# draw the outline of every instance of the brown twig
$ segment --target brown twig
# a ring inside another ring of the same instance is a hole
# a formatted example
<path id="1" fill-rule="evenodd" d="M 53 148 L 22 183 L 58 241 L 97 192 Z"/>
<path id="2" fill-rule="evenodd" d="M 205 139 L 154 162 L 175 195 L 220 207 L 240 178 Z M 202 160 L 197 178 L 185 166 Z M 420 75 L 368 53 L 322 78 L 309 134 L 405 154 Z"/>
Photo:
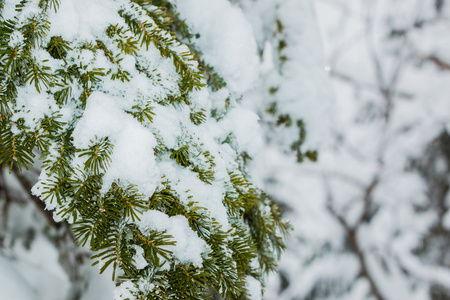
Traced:
<path id="1" fill-rule="evenodd" d="M 4 204 L 1 208 L 2 210 L 0 214 L 0 248 L 2 248 L 4 244 L 5 233 L 7 229 L 8 216 L 9 212 L 9 206 L 11 201 L 10 194 L 8 188 L 4 179 L 4 174 L 2 168 L 0 168 L 0 191 L 3 191 L 4 195 L 3 200 L 4 200 Z"/>
<path id="2" fill-rule="evenodd" d="M 372 194 L 379 182 L 378 176 L 376 176 L 365 190 L 363 199 L 364 203 L 364 209 L 357 223 L 353 226 L 349 225 L 345 218 L 336 211 L 332 205 L 333 197 L 330 191 L 328 191 L 328 201 L 327 208 L 331 214 L 331 215 L 335 217 L 344 229 L 346 237 L 349 243 L 350 248 L 357 258 L 360 266 L 360 276 L 364 277 L 368 281 L 372 295 L 378 300 L 385 300 L 385 299 L 369 271 L 363 249 L 360 247 L 357 234 L 358 230 L 362 223 L 368 221 L 370 211 L 372 204 Z"/>
<path id="3" fill-rule="evenodd" d="M 89 259 L 90 253 L 83 250 L 76 245 L 71 231 L 70 226 L 67 222 L 56 222 L 53 218 L 53 213 L 47 210 L 44 202 L 34 195 L 33 196 L 30 192 L 29 197 L 38 208 L 39 211 L 44 215 L 47 220 L 49 225 L 53 227 L 58 233 L 59 260 L 59 262 L 67 274 L 72 284 L 70 290 L 69 290 L 67 299 L 80 299 L 88 283 L 87 278 L 81 271 L 81 266 Z M 30 191 L 34 183 L 30 181 L 30 179 L 14 165 L 13 168 L 13 172 L 22 186 L 26 191 Z"/>
<path id="4" fill-rule="evenodd" d="M 363 199 L 364 203 L 364 207 L 363 212 L 355 226 L 355 228 L 359 227 L 362 223 L 367 222 L 369 221 L 370 217 L 371 210 L 373 202 L 372 199 L 372 194 L 379 182 L 379 180 L 378 176 L 375 176 L 369 185 L 365 190 Z"/>
<path id="5" fill-rule="evenodd" d="M 50 210 L 46 210 L 46 206 L 44 202 L 40 199 L 34 195 L 33 196 L 30 192 L 29 196 L 33 203 L 38 207 L 40 212 L 44 215 L 50 225 L 56 229 L 57 229 L 61 228 L 62 224 L 63 223 L 57 222 L 53 219 L 53 214 Z M 33 185 L 28 178 L 26 178 L 25 174 L 21 172 L 18 168 L 16 164 L 14 164 L 13 167 L 13 172 L 24 189 L 29 192 L 31 189 Z"/>
<path id="6" fill-rule="evenodd" d="M 433 54 L 425 57 L 421 57 L 421 60 L 425 61 L 429 61 L 435 64 L 440 70 L 445 71 L 450 71 L 450 63 L 446 62 L 440 58 Z"/>
<path id="7" fill-rule="evenodd" d="M 379 86 L 374 84 L 357 82 L 359 81 L 358 80 L 346 74 L 332 69 L 330 72 L 330 75 L 340 80 L 348 82 L 352 84 L 358 88 L 367 88 L 367 89 L 379 91 Z M 403 91 L 393 90 L 395 91 L 391 91 L 392 94 L 397 97 L 409 100 L 413 98 L 413 94 Z"/>
<path id="8" fill-rule="evenodd" d="M 328 205 L 328 209 L 330 212 L 338 221 L 342 226 L 344 230 L 352 251 L 356 256 L 359 262 L 360 268 L 360 276 L 364 277 L 368 281 L 372 295 L 378 300 L 385 300 L 384 296 L 382 296 L 381 292 L 375 282 L 368 269 L 367 263 L 364 255 L 363 251 L 359 245 L 358 236 L 357 238 L 358 227 L 351 227 L 346 221 L 343 216 L 339 215 L 334 209 L 332 205 Z"/>

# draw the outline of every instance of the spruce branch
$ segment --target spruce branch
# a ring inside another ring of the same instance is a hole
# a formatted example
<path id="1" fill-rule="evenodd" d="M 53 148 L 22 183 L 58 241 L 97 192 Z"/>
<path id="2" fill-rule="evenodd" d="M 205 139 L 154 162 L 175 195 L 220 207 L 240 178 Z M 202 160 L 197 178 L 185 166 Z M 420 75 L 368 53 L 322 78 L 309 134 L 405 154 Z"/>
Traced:
<path id="1" fill-rule="evenodd" d="M 88 247 L 93 253 L 93 265 L 100 265 L 100 272 L 113 268 L 113 280 L 120 273 L 121 286 L 140 299 L 206 299 L 210 288 L 228 299 L 247 299 L 246 277 L 251 275 L 261 280 L 263 272 L 275 269 L 277 257 L 285 246 L 282 237 L 289 227 L 281 218 L 277 205 L 261 191 L 253 187 L 243 164 L 221 155 L 222 145 L 206 134 L 203 124 L 208 122 L 209 106 L 198 102 L 195 93 L 209 85 L 214 91 L 224 87 L 226 82 L 200 59 L 201 53 L 177 37 L 174 30 L 187 37 L 190 31 L 169 2 L 134 1 L 124 5 L 118 13 L 118 22 L 105 28 L 105 34 L 92 40 L 66 40 L 60 36 L 47 36 L 51 26 L 47 14 L 49 8 L 57 12 L 60 2 L 56 0 L 39 1 L 40 14 L 25 15 L 21 24 L 8 20 L 0 21 L 0 116 L 0 163 L 17 172 L 33 163 L 36 148 L 42 153 L 42 173 L 34 191 L 43 201 L 40 208 L 51 207 L 55 216 L 72 225 L 73 238 L 79 245 Z M 155 187 L 150 192 L 143 190 L 137 179 L 130 180 L 120 172 L 112 174 L 121 136 L 115 132 L 97 132 L 83 142 L 78 131 L 91 108 L 100 102 L 93 97 L 100 95 L 124 100 L 120 103 L 109 102 L 117 116 L 125 116 L 117 128 L 122 134 L 127 123 L 143 131 L 149 145 L 146 155 L 153 159 L 155 173 L 164 164 L 179 170 L 174 178 L 166 174 L 154 180 Z M 199 263 L 178 259 L 175 249 L 179 242 L 169 229 L 144 229 L 139 226 L 148 212 L 159 212 L 171 220 L 178 216 L 188 224 L 183 230 L 191 232 L 205 244 Z M 21 92 L 44 101 L 45 112 L 33 114 L 18 99 Z M 133 85 L 136 74 L 146 81 L 140 91 L 128 98 L 126 84 Z M 180 135 L 158 125 L 165 113 L 180 119 L 172 125 Z M 137 72 L 127 71 L 121 67 L 124 58 L 135 58 Z M 173 75 L 162 78 L 159 64 L 173 63 Z M 17 27 L 24 41 L 13 46 L 9 41 Z M 26 13 L 27 0 L 16 5 L 18 13 Z M 154 96 L 145 89 L 147 84 L 156 86 L 159 94 Z M 223 194 L 205 195 L 211 188 L 223 190 Z M 50 56 L 48 61 L 36 52 L 44 49 Z M 144 279 L 155 285 L 152 289 L 141 284 Z M 208 199 L 211 195 L 216 203 L 217 213 Z M 251 261 L 256 258 L 260 265 L 252 268 Z M 85 53 L 93 56 L 90 62 L 83 59 Z M 223 142 L 232 146 L 233 136 Z M 231 110 L 230 98 L 225 106 Z M 176 141 L 172 144 L 167 140 L 168 136 Z M 236 152 L 237 161 L 243 157 Z"/>

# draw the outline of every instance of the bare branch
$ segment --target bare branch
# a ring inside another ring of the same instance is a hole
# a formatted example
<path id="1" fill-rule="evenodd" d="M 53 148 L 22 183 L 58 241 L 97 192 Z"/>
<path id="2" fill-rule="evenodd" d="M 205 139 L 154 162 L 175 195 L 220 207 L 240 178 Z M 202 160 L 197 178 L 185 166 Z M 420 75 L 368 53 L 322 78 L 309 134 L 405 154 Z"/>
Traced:
<path id="1" fill-rule="evenodd" d="M 363 251 L 359 245 L 357 234 L 359 228 L 364 220 L 364 216 L 367 209 L 371 202 L 371 195 L 373 191 L 378 183 L 378 179 L 376 176 L 366 190 L 364 197 L 365 203 L 365 209 L 361 218 L 359 222 L 354 226 L 350 226 L 343 216 L 338 213 L 333 206 L 333 197 L 330 190 L 327 187 L 327 208 L 331 215 L 336 218 L 343 228 L 351 249 L 356 256 L 359 262 L 360 268 L 360 276 L 365 278 L 368 281 L 372 295 L 378 300 L 385 300 L 385 299 L 380 290 L 376 284 L 374 279 L 370 273 L 368 269 L 367 262 Z"/>
<path id="2" fill-rule="evenodd" d="M 375 176 L 365 190 L 363 198 L 364 206 L 363 212 L 355 226 L 356 228 L 360 226 L 362 224 L 370 220 L 370 215 L 373 203 L 373 199 L 372 195 L 379 182 L 379 177 Z"/>
<path id="3" fill-rule="evenodd" d="M 56 229 L 57 229 L 61 228 L 62 224 L 61 222 L 56 222 L 53 218 L 53 214 L 50 210 L 46 210 L 46 206 L 44 202 L 36 196 L 29 193 L 30 198 L 34 204 L 38 207 L 38 209 L 46 218 L 49 224 Z M 30 182 L 28 178 L 26 178 L 25 174 L 21 172 L 15 164 L 14 164 L 13 168 L 13 172 L 22 186 L 27 192 L 31 191 L 33 184 L 34 183 Z"/>
<path id="4" fill-rule="evenodd" d="M 450 71 L 450 63 L 447 62 L 437 56 L 433 54 L 434 55 L 431 55 L 423 57 L 419 57 L 422 61 L 426 61 L 434 63 L 440 70 L 445 71 Z"/>
<path id="5" fill-rule="evenodd" d="M 343 81 L 345 81 L 351 84 L 357 88 L 373 90 L 374 91 L 379 91 L 379 87 L 376 85 L 368 83 L 363 83 L 347 74 L 332 69 L 329 74 L 334 77 Z M 393 96 L 409 100 L 413 98 L 413 94 L 404 91 L 400 91 L 392 89 L 391 88 L 391 93 Z"/>

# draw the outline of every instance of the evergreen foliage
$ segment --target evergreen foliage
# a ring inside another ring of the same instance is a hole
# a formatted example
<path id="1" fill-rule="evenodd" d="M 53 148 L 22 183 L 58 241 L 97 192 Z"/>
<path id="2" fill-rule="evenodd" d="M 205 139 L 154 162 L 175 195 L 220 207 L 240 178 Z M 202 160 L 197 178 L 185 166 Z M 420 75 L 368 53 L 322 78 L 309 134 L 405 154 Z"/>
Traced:
<path id="1" fill-rule="evenodd" d="M 15 8 L 15 18 L 5 18 L 3 1 L 0 28 L 0 164 L 28 168 L 39 152 L 42 162 L 42 175 L 34 190 L 61 221 L 65 220 L 73 225 L 73 233 L 79 245 L 88 245 L 93 254 L 93 265 L 100 265 L 100 273 L 111 267 L 120 288 L 116 291 L 116 299 L 207 299 L 210 289 L 228 299 L 247 299 L 249 295 L 246 287 L 247 275 L 262 281 L 267 272 L 275 270 L 279 254 L 285 247 L 283 238 L 290 228 L 282 219 L 280 210 L 274 201 L 250 182 L 240 153 L 224 154 L 221 147 L 237 150 L 232 137 L 212 144 L 197 131 L 206 123 L 211 113 L 208 106 L 195 98 L 205 89 L 218 90 L 226 85 L 223 78 L 201 60 L 201 52 L 188 41 L 193 34 L 168 1 L 145 0 L 121 1 L 120 23 L 112 24 L 95 40 L 66 40 L 61 36 L 49 36 L 52 25 L 49 19 L 52 11 L 57 12 L 63 0 L 22 0 Z M 163 173 L 151 195 L 143 191 L 139 184 L 115 177 L 111 184 L 105 177 L 113 163 L 118 141 L 107 134 L 93 138 L 86 146 L 73 138 L 95 96 L 101 94 L 122 99 L 125 113 L 153 134 L 156 144 L 149 156 L 154 156 L 157 164 L 165 164 L 185 175 L 175 178 Z M 142 229 L 142 215 L 155 210 L 171 216 L 183 216 L 191 228 L 208 246 L 202 253 L 202 264 L 179 260 L 170 249 L 178 242 L 165 231 Z M 210 208 L 201 205 L 195 191 L 185 190 L 180 182 L 187 179 L 191 182 L 199 182 L 204 186 L 219 187 L 225 191 L 221 205 L 226 208 L 227 221 L 218 220 Z M 157 125 L 161 112 L 181 115 L 174 142 L 168 142 L 167 135 L 174 134 Z M 146 78 L 145 85 L 155 87 L 162 91 L 153 97 L 141 91 L 129 95 L 126 89 L 140 74 Z M 215 111 L 211 117 L 223 118 L 237 102 L 230 96 L 220 112 Z M 171 61 L 176 76 L 170 77 L 162 72 L 159 65 Z M 37 109 L 28 105 L 38 99 L 41 106 Z M 146 266 L 138 265 L 137 260 L 144 258 Z M 155 57 L 159 60 L 156 65 L 150 60 Z M 130 56 L 135 63 L 130 67 Z"/>
<path id="2" fill-rule="evenodd" d="M 303 119 L 296 117 L 294 112 L 280 111 L 279 106 L 283 106 L 283 102 L 288 100 L 279 95 L 279 86 L 269 86 L 266 97 L 268 98 L 269 102 L 266 108 L 266 112 L 271 120 L 270 126 L 284 128 L 295 128 L 293 137 L 290 142 L 289 149 L 291 151 L 296 155 L 297 162 L 301 163 L 306 159 L 316 162 L 318 158 L 318 151 L 313 149 L 303 150 L 307 134 L 306 125 Z M 282 21 L 278 17 L 275 22 L 276 25 L 270 42 L 275 49 L 275 56 L 276 72 L 282 76 L 284 72 L 283 69 L 290 59 L 295 59 L 288 56 L 285 52 L 286 49 L 292 41 L 289 40 L 289 34 L 285 33 L 285 26 Z M 301 101 L 299 98 L 297 101 Z"/>

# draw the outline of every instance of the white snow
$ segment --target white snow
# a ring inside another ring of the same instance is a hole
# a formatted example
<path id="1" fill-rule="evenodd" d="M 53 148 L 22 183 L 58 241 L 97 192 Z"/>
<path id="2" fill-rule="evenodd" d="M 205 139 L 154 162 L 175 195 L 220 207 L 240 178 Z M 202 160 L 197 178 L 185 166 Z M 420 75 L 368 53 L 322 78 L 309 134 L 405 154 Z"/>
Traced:
<path id="1" fill-rule="evenodd" d="M 201 34 L 199 38 L 195 40 L 195 44 L 202 50 L 203 54 L 202 58 L 209 64 L 210 64 L 222 75 L 231 91 L 239 95 L 253 87 L 258 77 L 258 61 L 256 44 L 251 27 L 241 11 L 225 0 L 172 0 L 176 5 L 181 17 L 186 20 L 192 31 Z"/>
<path id="2" fill-rule="evenodd" d="M 226 118 L 220 120 L 216 123 L 212 123 L 208 124 L 210 132 L 214 134 L 215 137 L 224 141 L 231 132 L 234 134 L 238 153 L 246 152 L 251 156 L 257 155 L 261 150 L 264 144 L 262 136 L 262 131 L 259 122 L 259 116 L 251 110 L 240 105 L 237 105 L 228 113 Z M 219 95 L 215 95 L 215 97 L 220 97 L 220 93 Z"/>
<path id="3" fill-rule="evenodd" d="M 56 13 L 52 9 L 49 15 L 49 20 L 52 25 L 48 36 L 60 36 L 66 40 L 94 41 L 95 39 L 106 35 L 106 30 L 108 26 L 117 24 L 120 19 L 118 12 L 123 1 L 113 0 L 63 0 Z"/>
<path id="4" fill-rule="evenodd" d="M 156 145 L 156 141 L 152 133 L 130 115 L 124 112 L 121 106 L 121 99 L 116 97 L 112 97 L 106 94 L 98 92 L 94 92 L 88 99 L 86 108 L 73 133 L 74 145 L 79 148 L 86 148 L 94 142 L 107 136 L 114 145 L 113 153 L 111 157 L 111 163 L 103 179 L 103 186 L 102 191 L 106 193 L 114 181 L 119 180 L 121 184 L 127 185 L 132 184 L 136 185 L 139 191 L 150 198 L 160 181 L 160 177 L 154 156 L 153 149 Z"/>
<path id="5" fill-rule="evenodd" d="M 30 127 L 32 129 L 36 128 L 45 115 L 50 116 L 57 108 L 56 103 L 52 96 L 46 93 L 38 93 L 34 86 L 26 85 L 17 89 L 18 94 L 16 100 L 15 108 L 18 112 L 13 116 L 13 120 L 16 121 L 21 118 L 23 118 L 26 126 Z"/>
<path id="6" fill-rule="evenodd" d="M 140 221 L 136 222 L 139 228 L 144 234 L 150 231 L 155 230 L 160 232 L 163 231 L 167 231 L 167 234 L 173 236 L 173 240 L 177 243 L 173 246 L 165 246 L 166 249 L 172 251 L 175 258 L 176 258 L 182 263 L 191 263 L 195 266 L 201 267 L 203 263 L 202 254 L 207 252 L 210 250 L 205 241 L 198 237 L 196 233 L 190 228 L 188 221 L 185 217 L 180 215 L 171 217 L 159 211 L 150 210 L 143 213 Z"/>
<path id="7" fill-rule="evenodd" d="M 10 41 L 8 42 L 8 46 L 12 48 L 18 47 L 19 46 L 23 43 L 24 39 L 24 37 L 20 31 L 16 30 L 11 34 Z"/>
<path id="8" fill-rule="evenodd" d="M 58 300 L 64 298 L 69 287 L 70 283 L 60 264 L 58 262 L 58 251 L 43 235 L 38 235 L 32 244 L 31 249 L 25 249 L 19 239 L 12 253 L 13 257 L 4 256 L 4 253 L 0 253 L 0 289 L 2 299 L 33 300 Z"/>
<path id="9" fill-rule="evenodd" d="M 17 14 L 15 7 L 17 3 L 15 3 L 12 1 L 8 1 L 4 3 L 4 6 L 2 12 L 2 17 L 6 20 L 12 20 Z"/>
<path id="10" fill-rule="evenodd" d="M 162 180 L 168 180 L 184 205 L 195 202 L 194 206 L 204 207 L 202 212 L 214 219 L 222 226 L 221 230 L 228 231 L 231 227 L 223 200 L 229 180 L 228 172 L 237 169 L 236 156 L 243 151 L 266 162 L 253 168 L 254 174 L 261 170 L 258 183 L 263 186 L 266 174 L 277 173 L 287 177 L 292 176 L 311 186 L 301 191 L 290 181 L 280 185 L 282 198 L 311 193 L 318 197 L 325 193 L 321 182 L 288 167 L 292 162 L 264 142 L 257 112 L 264 110 L 268 99 L 265 90 L 277 84 L 281 112 L 306 120 L 308 132 L 307 148 L 318 147 L 328 129 L 329 115 L 327 110 L 330 100 L 316 29 L 311 25 L 314 20 L 308 2 L 290 1 L 279 1 L 276 10 L 272 2 L 263 1 L 255 15 L 226 0 L 173 0 L 183 19 L 199 37 L 192 40 L 202 53 L 206 64 L 210 64 L 227 82 L 227 87 L 215 93 L 205 88 L 188 95 L 191 105 L 163 106 L 157 102 L 169 96 L 180 96 L 178 75 L 171 58 L 163 58 L 154 46 L 142 47 L 136 56 L 120 55 L 120 67 L 130 73 L 130 82 L 113 81 L 107 76 L 92 86 L 94 91 L 87 100 L 85 111 L 75 106 L 82 91 L 80 85 L 75 83 L 67 106 L 60 109 L 46 93 L 37 94 L 30 86 L 19 90 L 16 118 L 23 117 L 28 126 L 35 127 L 42 116 L 55 112 L 62 113 L 62 120 L 73 126 L 73 144 L 77 150 L 86 149 L 106 137 L 113 146 L 111 161 L 103 177 L 102 193 L 106 192 L 114 181 L 124 186 L 135 185 L 141 194 L 149 198 L 160 185 Z M 114 41 L 108 41 L 105 31 L 109 25 L 125 25 L 117 13 L 122 8 L 141 21 L 155 25 L 151 18 L 130 8 L 125 0 L 64 0 L 56 13 L 49 11 L 50 31 L 47 37 L 60 36 L 78 49 L 80 43 L 106 40 L 105 46 L 116 54 L 120 52 Z M 144 235 L 152 230 L 166 231 L 177 244 L 166 247 L 178 262 L 201 267 L 210 247 L 192 230 L 185 216 L 170 216 L 158 211 L 144 211 L 137 224 Z M 303 205 L 308 209 L 300 213 L 304 227 L 296 226 L 296 232 L 320 245 L 320 239 L 330 234 L 337 234 L 330 244 L 339 248 L 341 231 L 335 228 L 337 223 L 324 216 L 325 200 Z M 170 151 L 188 145 L 192 163 L 207 168 L 208 163 L 202 154 L 207 150 L 216 160 L 212 168 L 215 178 L 210 184 L 201 181 L 193 170 L 179 165 L 166 154 L 155 159 L 154 149 L 157 145 L 157 138 Z M 105 73 L 119 71 L 119 66 L 114 64 L 99 50 L 94 55 L 90 50 L 70 50 L 65 61 L 88 66 L 81 73 L 103 68 Z M 265 37 L 268 24 L 276 18 L 275 14 L 285 20 L 286 37 L 290 42 L 284 52 L 289 58 L 281 69 L 275 48 L 279 41 L 269 33 Z M 114 291 L 114 299 L 134 299 L 133 292 L 154 288 L 142 278 L 136 285 L 127 280 Z M 205 108 L 208 118 L 212 107 L 225 114 L 219 122 L 209 117 L 204 125 L 194 126 L 189 119 L 190 112 Z M 153 120 L 140 123 L 127 112 L 147 104 L 151 106 L 154 113 Z M 45 59 L 53 71 L 65 63 L 60 60 L 55 60 L 42 50 L 33 50 L 34 57 L 41 62 Z M 248 275 L 247 286 L 252 300 L 261 299 L 261 283 Z M 41 195 L 46 184 L 56 176 L 43 172 L 33 191 L 35 195 Z M 83 300 L 111 297 L 100 292 L 98 286 L 90 286 Z M 136 246 L 134 258 L 137 269 L 143 269 L 147 264 L 141 247 Z M 38 11 L 37 0 L 32 0 L 20 17 L 21 21 Z M 259 61 L 255 37 L 260 41 L 267 37 L 263 61 Z M 74 168 L 83 169 L 86 158 L 76 153 L 71 163 Z M 52 162 L 59 158 L 57 143 L 51 145 L 47 159 Z M 315 276 L 311 279 L 320 278 L 326 268 L 320 263 L 310 267 Z M 346 276 L 351 277 L 356 273 L 354 261 L 345 256 L 341 259 L 352 270 Z M 278 140 L 289 138 L 285 145 L 289 146 L 291 129 L 279 135 Z M 188 50 L 186 46 L 177 44 L 170 49 L 179 53 Z M 21 38 L 18 34 L 10 41 L 11 45 L 20 45 Z M 135 69 L 136 64 L 150 73 L 149 78 Z M 62 208 L 55 201 L 46 207 L 58 211 Z M 273 166 L 282 162 L 287 171 L 282 173 Z M 289 269 L 297 268 L 292 262 L 294 258 L 290 255 Z M 232 145 L 223 142 L 229 135 L 233 141 Z M 100 278 L 94 278 L 94 283 L 104 286 Z M 7 5 L 8 15 L 13 15 L 11 5 Z M 274 13 L 273 18 L 266 20 L 264 15 Z M 195 69 L 197 62 L 187 62 Z M 332 274 L 340 274 L 343 266 Z M 309 214 L 316 219 L 307 218 Z"/>
<path id="11" fill-rule="evenodd" d="M 145 258 L 144 257 L 144 250 L 139 246 L 134 246 L 136 253 L 133 257 L 136 263 L 136 268 L 140 270 L 145 268 L 148 264 Z"/>
<path id="12" fill-rule="evenodd" d="M 361 263 L 348 243 L 349 236 L 341 222 L 356 227 L 356 241 L 367 265 L 367 270 L 384 299 L 429 299 L 432 286 L 437 285 L 448 288 L 449 268 L 441 263 L 446 256 L 443 245 L 449 238 L 436 236 L 432 239 L 425 239 L 433 226 L 450 226 L 448 211 L 440 221 L 438 204 L 428 196 L 436 192 L 413 165 L 412 161 L 423 163 L 426 150 L 437 146 L 435 140 L 450 123 L 448 92 L 449 72 L 441 69 L 431 61 L 421 60 L 434 54 L 447 61 L 449 39 L 442 35 L 443 30 L 449 28 L 448 15 L 439 18 L 434 10 L 434 1 L 324 1 L 314 1 L 325 42 L 325 48 L 336 94 L 336 102 L 330 138 L 319 152 L 319 162 L 295 166 L 293 161 L 283 156 L 275 146 L 268 147 L 257 161 L 265 161 L 265 165 L 253 163 L 254 173 L 262 176 L 259 181 L 266 190 L 287 205 L 294 230 L 287 252 L 282 258 L 280 269 L 291 284 L 280 292 L 280 279 L 271 279 L 266 299 L 301 299 L 309 297 L 313 291 L 323 291 L 325 299 L 359 300 L 372 298 L 369 282 L 361 273 Z M 380 91 L 379 75 L 392 89 L 390 118 L 385 120 L 386 98 Z M 446 180 L 446 166 L 433 155 L 432 160 L 427 166 L 427 172 L 436 172 L 440 180 Z M 405 38 L 390 38 L 391 29 L 409 29 Z M 359 224 L 367 200 L 372 201 L 369 219 Z M 379 179 L 367 199 L 367 192 L 375 177 Z M 435 19 L 415 28 L 414 21 Z M 373 61 L 379 59 L 381 71 L 377 71 Z M 397 83 L 394 71 L 401 64 Z M 323 126 L 308 121 L 307 126 Z M 264 36 L 260 35 L 258 42 L 264 44 Z M 252 15 L 251 5 L 244 7 Z M 297 1 L 296 5 L 304 4 L 309 1 Z M 267 13 L 264 19 L 269 20 L 272 14 Z M 288 5 L 288 1 L 283 1 L 282 5 Z M 425 247 L 424 253 L 417 253 Z M 261 23 L 255 22 L 257 29 Z"/>
<path id="13" fill-rule="evenodd" d="M 208 184 L 202 181 L 191 171 L 178 165 L 172 160 L 171 161 L 163 162 L 159 164 L 162 175 L 171 182 L 171 186 L 179 192 L 180 199 L 186 206 L 191 202 L 197 202 L 196 206 L 205 208 L 207 213 L 213 218 L 222 226 L 222 230 L 227 231 L 230 227 L 228 220 L 227 212 L 222 202 L 225 195 L 225 189 L 222 180 L 212 182 L 212 184 Z"/>
<path id="14" fill-rule="evenodd" d="M 323 53 L 319 31 L 316 24 L 312 1 L 297 1 L 293 0 L 273 1 L 257 1 L 241 0 L 240 3 L 247 19 L 251 21 L 258 43 L 259 49 L 262 53 L 261 62 L 261 81 L 255 90 L 261 95 L 248 97 L 247 101 L 263 116 L 263 121 L 269 120 L 273 117 L 267 115 L 266 108 L 276 102 L 277 115 L 289 115 L 293 124 L 288 128 L 266 128 L 265 133 L 273 144 L 278 144 L 288 153 L 293 142 L 297 140 L 299 134 L 296 125 L 297 120 L 303 120 L 305 124 L 307 133 L 306 139 L 301 149 L 305 151 L 310 150 L 319 150 L 324 146 L 330 131 L 331 125 L 334 98 L 328 77 L 328 73 L 325 69 L 326 64 Z"/>
<path id="15" fill-rule="evenodd" d="M 250 300 L 261 300 L 262 298 L 262 293 L 261 295 L 262 288 L 261 283 L 253 277 L 251 276 L 246 276 L 246 287 L 249 292 Z"/>
<path id="16" fill-rule="evenodd" d="M 114 290 L 114 300 L 132 300 L 136 299 L 132 292 L 136 292 L 137 290 L 136 286 L 131 282 L 130 281 L 126 281 L 122 283 L 121 284 L 121 285 Z"/>

